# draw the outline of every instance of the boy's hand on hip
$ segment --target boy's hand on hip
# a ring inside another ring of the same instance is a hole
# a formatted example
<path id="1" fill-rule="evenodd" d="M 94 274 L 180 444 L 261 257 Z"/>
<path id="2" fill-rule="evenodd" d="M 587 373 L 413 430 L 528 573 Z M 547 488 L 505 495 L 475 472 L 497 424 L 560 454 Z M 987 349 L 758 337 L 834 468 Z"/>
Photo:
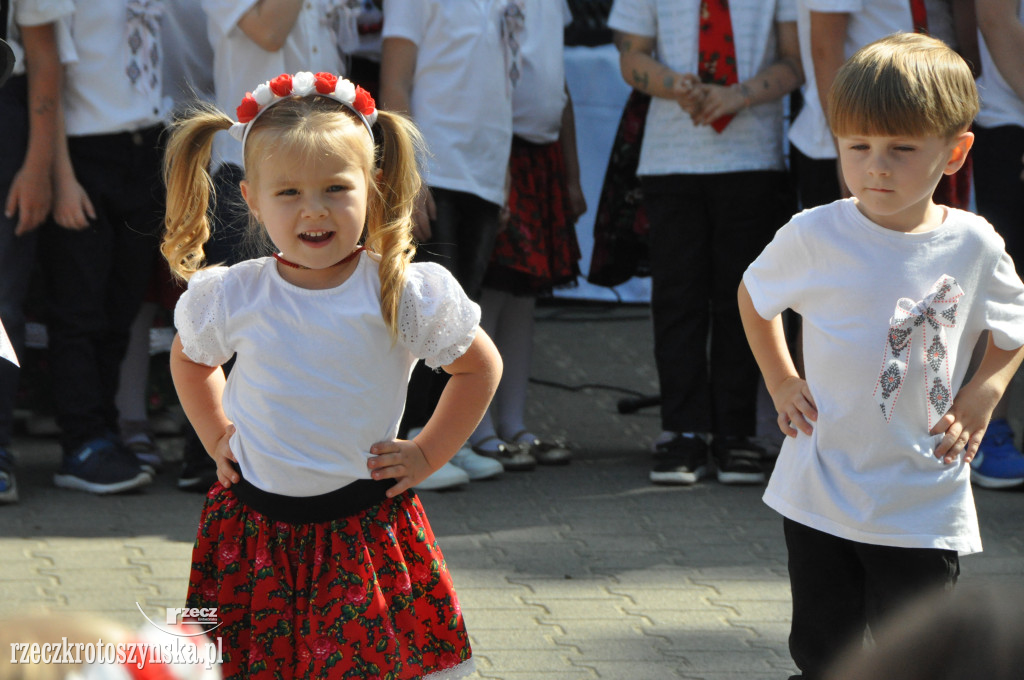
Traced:
<path id="1" fill-rule="evenodd" d="M 999 398 L 999 393 L 967 383 L 958 393 L 951 408 L 929 432 L 934 435 L 943 434 L 943 438 L 934 451 L 934 456 L 947 464 L 953 463 L 963 452 L 963 463 L 970 463 L 976 455 L 995 406 Z"/>
<path id="2" fill-rule="evenodd" d="M 420 483 L 434 472 L 421 449 L 413 440 L 394 440 L 374 443 L 369 450 L 373 456 L 366 463 L 374 480 L 378 480 L 391 478 L 396 480 L 396 484 L 387 490 L 386 496 L 393 497 Z"/>
<path id="3" fill-rule="evenodd" d="M 788 377 L 776 389 L 772 396 L 778 415 L 777 422 L 781 431 L 788 436 L 796 437 L 800 431 L 808 435 L 812 434 L 813 430 L 811 423 L 817 421 L 818 413 L 814 399 L 805 380 L 797 377 Z"/>

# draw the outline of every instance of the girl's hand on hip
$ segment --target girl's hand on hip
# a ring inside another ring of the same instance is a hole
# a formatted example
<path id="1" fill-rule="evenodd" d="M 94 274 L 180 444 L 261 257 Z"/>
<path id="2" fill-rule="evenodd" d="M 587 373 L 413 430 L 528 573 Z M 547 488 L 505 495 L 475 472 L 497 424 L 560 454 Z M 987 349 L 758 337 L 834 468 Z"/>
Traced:
<path id="1" fill-rule="evenodd" d="M 222 436 L 216 443 L 215 448 L 211 455 L 216 464 L 218 480 L 224 488 L 229 488 L 233 483 L 237 483 L 241 477 L 231 464 L 233 462 L 237 463 L 237 459 L 230 449 L 229 444 L 230 437 L 235 433 L 235 426 L 229 425 Z"/>
<path id="2" fill-rule="evenodd" d="M 374 456 L 367 460 L 367 466 L 374 480 L 395 479 L 397 483 L 386 491 L 386 495 L 391 498 L 400 494 L 424 480 L 434 471 L 430 466 L 423 452 L 414 441 L 397 439 L 375 443 L 371 446 L 370 453 Z"/>

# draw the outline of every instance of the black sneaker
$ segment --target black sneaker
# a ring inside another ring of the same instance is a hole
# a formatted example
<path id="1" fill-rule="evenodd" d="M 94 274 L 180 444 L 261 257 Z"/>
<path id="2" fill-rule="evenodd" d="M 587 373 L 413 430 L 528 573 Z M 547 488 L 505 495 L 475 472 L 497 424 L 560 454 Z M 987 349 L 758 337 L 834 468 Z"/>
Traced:
<path id="1" fill-rule="evenodd" d="M 18 491 L 14 473 L 14 459 L 11 453 L 3 447 L 0 447 L 0 503 L 8 504 L 18 502 Z"/>
<path id="2" fill-rule="evenodd" d="M 87 442 L 69 454 L 65 454 L 59 472 L 54 475 L 54 484 L 59 487 L 84 491 L 100 495 L 118 493 L 136 489 L 149 484 L 152 480 L 151 475 L 141 469 L 137 460 L 128 452 L 112 440 L 105 438 L 97 438 Z"/>
<path id="3" fill-rule="evenodd" d="M 655 448 L 655 464 L 650 473 L 650 480 L 657 484 L 692 485 L 705 476 L 707 470 L 708 448 L 706 441 L 702 436 L 691 433 L 682 433 L 670 440 L 657 444 Z"/>
<path id="4" fill-rule="evenodd" d="M 715 436 L 712 443 L 712 447 L 718 481 L 723 484 L 762 484 L 767 480 L 763 465 L 767 454 L 765 449 L 750 438 L 743 436 Z"/>

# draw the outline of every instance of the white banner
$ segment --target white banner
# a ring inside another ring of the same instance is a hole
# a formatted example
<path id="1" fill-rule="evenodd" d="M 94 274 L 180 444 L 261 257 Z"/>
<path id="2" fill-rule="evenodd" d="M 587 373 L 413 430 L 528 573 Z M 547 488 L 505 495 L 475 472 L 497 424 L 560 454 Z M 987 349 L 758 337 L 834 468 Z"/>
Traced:
<path id="1" fill-rule="evenodd" d="M 0 358 L 6 359 L 18 366 L 20 366 L 12 344 L 4 329 L 1 321 L 0 323 Z"/>

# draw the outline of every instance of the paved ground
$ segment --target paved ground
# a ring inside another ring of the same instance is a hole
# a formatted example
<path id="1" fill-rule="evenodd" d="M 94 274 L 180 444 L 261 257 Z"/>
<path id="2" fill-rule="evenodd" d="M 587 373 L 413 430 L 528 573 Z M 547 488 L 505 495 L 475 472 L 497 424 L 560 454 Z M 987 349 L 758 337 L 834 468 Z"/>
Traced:
<path id="1" fill-rule="evenodd" d="M 423 493 L 424 502 L 445 553 L 462 602 L 481 678 L 666 680 L 671 679 L 758 680 L 785 677 L 793 669 L 786 648 L 790 604 L 780 520 L 761 503 L 759 488 L 729 488 L 708 481 L 691 488 L 654 487 L 647 482 L 650 438 L 659 430 L 656 409 L 621 416 L 615 407 L 622 393 L 599 388 L 572 391 L 536 384 L 531 387 L 531 422 L 539 432 L 567 437 L 578 445 L 577 459 L 567 468 L 546 468 L 470 485 L 461 491 Z M 183 602 L 192 541 L 203 498 L 175 490 L 173 475 L 163 474 L 145 493 L 104 499 L 54 489 L 48 481 L 60 458 L 53 440 L 24 438 L 18 442 L 23 502 L 0 510 L 0 616 L 18 615 L 35 608 L 103 614 L 135 628 L 142 624 L 136 601 L 152 616 Z M 641 392 L 656 391 L 647 307 L 547 307 L 539 310 L 534 378 L 575 386 L 600 383 Z M 978 491 L 985 553 L 962 561 L 965 582 L 1018 583 L 1024 570 L 1024 493 Z M 163 440 L 168 456 L 176 456 L 180 442 Z"/>

